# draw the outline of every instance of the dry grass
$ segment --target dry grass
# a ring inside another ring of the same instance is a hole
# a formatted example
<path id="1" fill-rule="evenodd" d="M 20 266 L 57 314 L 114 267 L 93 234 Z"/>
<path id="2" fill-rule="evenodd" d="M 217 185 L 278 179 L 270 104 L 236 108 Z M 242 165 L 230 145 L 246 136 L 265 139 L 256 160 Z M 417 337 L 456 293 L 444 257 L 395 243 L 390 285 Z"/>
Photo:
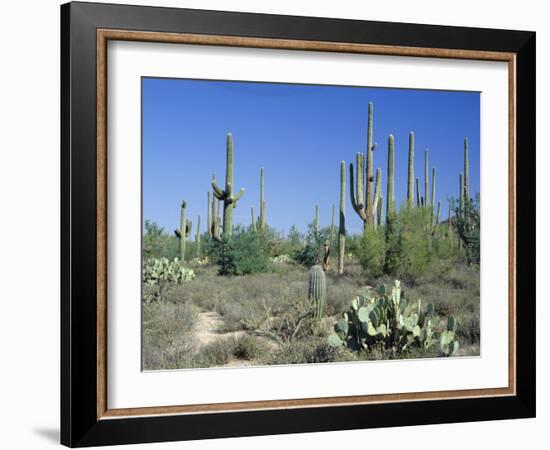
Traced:
<path id="1" fill-rule="evenodd" d="M 216 267 L 197 267 L 195 280 L 170 290 L 164 302 L 143 305 L 143 367 L 147 370 L 206 367 L 232 365 L 296 364 L 355 360 L 359 356 L 344 349 L 334 349 L 328 346 L 326 337 L 337 315 L 348 308 L 351 301 L 361 287 L 383 283 L 391 284 L 394 280 L 388 277 L 373 279 L 366 276 L 357 262 L 349 261 L 346 267 L 346 274 L 339 278 L 333 269 L 327 273 L 327 303 L 325 311 L 326 318 L 321 324 L 301 331 L 297 339 L 283 344 L 274 342 L 245 327 L 241 321 L 259 317 L 267 311 L 300 301 L 307 292 L 307 269 L 297 265 L 278 265 L 276 272 L 233 277 L 218 276 Z M 457 321 L 457 332 L 461 345 L 461 354 L 479 354 L 479 267 L 456 262 L 435 265 L 428 275 L 417 278 L 414 286 L 405 289 L 407 296 L 414 301 L 420 298 L 424 304 L 433 303 L 437 314 L 442 316 L 454 315 Z M 220 337 L 205 343 L 196 338 L 202 334 L 196 327 L 202 326 L 197 313 L 213 310 L 221 316 L 214 331 Z M 360 356 L 365 359 L 379 359 L 380 355 L 373 354 Z M 434 354 L 414 353 L 407 357 L 426 357 Z"/>

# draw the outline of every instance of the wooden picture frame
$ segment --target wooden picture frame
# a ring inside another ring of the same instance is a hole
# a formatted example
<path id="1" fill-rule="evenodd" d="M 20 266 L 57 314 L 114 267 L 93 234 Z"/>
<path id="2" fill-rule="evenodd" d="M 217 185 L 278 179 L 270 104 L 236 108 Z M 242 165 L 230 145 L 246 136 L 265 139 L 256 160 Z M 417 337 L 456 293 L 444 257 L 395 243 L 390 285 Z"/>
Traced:
<path id="1" fill-rule="evenodd" d="M 364 428 L 531 417 L 535 415 L 535 50 L 535 33 L 530 32 L 360 21 L 86 3 L 69 3 L 61 7 L 61 143 L 61 201 L 62 205 L 61 266 L 61 442 L 69 446 L 84 446 Z M 106 305 L 107 241 L 106 209 L 107 133 L 106 102 L 107 45 L 108 40 L 117 40 L 350 53 L 505 61 L 509 68 L 509 190 L 508 195 L 509 305 L 509 382 L 506 388 L 259 401 L 121 409 L 110 409 L 107 404 L 107 309 Z"/>

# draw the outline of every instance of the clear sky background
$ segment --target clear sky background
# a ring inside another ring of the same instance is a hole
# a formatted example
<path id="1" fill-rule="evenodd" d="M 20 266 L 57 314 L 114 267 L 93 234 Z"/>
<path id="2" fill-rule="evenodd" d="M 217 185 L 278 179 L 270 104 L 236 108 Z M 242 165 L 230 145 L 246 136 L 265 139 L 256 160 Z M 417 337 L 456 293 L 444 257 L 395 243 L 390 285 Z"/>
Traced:
<path id="1" fill-rule="evenodd" d="M 234 223 L 249 225 L 251 205 L 259 215 L 259 173 L 262 166 L 265 171 L 265 195 L 268 225 L 285 232 L 294 224 L 303 232 L 314 217 L 315 205 L 319 205 L 321 226 L 330 226 L 332 203 L 338 212 L 340 161 L 355 162 L 356 152 L 366 150 L 368 101 L 374 102 L 374 140 L 378 145 L 374 153 L 375 168 L 382 168 L 382 188 L 385 204 L 387 176 L 387 142 L 389 133 L 395 135 L 395 193 L 397 205 L 406 199 L 407 183 L 408 133 L 416 132 L 415 175 L 419 177 L 422 196 L 424 175 L 424 148 L 429 148 L 430 190 L 432 166 L 437 168 L 436 199 L 442 202 L 441 219 L 447 218 L 447 197 L 459 197 L 459 173 L 463 171 L 463 138 L 469 137 L 470 191 L 472 196 L 479 191 L 480 93 L 463 92 L 263 83 L 144 78 L 142 82 L 143 182 L 143 218 L 155 221 L 169 232 L 178 227 L 181 199 L 188 202 L 188 217 L 195 223 L 200 214 L 202 231 L 206 230 L 207 195 L 212 175 L 216 173 L 218 184 L 224 187 L 226 136 L 231 131 L 234 139 L 234 190 L 244 187 L 246 191 L 234 212 Z M 349 168 L 346 169 L 347 231 L 352 234 L 362 231 L 362 222 L 352 208 L 349 198 Z"/>

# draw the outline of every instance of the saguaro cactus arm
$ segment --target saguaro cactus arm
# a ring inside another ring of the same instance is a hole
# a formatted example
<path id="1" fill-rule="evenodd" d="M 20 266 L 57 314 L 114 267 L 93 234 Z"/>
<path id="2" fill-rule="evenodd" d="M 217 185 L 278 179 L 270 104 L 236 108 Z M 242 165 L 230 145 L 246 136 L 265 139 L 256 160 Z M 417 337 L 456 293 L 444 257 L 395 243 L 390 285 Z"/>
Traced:
<path id="1" fill-rule="evenodd" d="M 408 184 L 407 197 L 408 207 L 411 208 L 414 206 L 414 145 L 414 132 L 410 132 L 409 137 L 409 142 L 408 165 Z"/>

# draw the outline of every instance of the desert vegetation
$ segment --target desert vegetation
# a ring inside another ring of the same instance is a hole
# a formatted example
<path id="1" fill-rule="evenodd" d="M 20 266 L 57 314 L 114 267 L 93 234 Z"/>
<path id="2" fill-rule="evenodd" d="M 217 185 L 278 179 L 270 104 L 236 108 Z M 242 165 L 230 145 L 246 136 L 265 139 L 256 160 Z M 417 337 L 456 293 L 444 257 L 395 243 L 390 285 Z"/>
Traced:
<path id="1" fill-rule="evenodd" d="M 180 226 L 172 235 L 152 221 L 145 220 L 143 239 L 142 351 L 144 370 L 335 362 L 364 360 L 478 355 L 480 343 L 479 231 L 480 227 L 479 194 L 470 195 L 468 140 L 463 139 L 464 166 L 457 176 L 457 197 L 448 198 L 449 216 L 441 219 L 441 200 L 437 199 L 436 168 L 429 169 L 429 150 L 425 149 L 423 193 L 415 173 L 415 134 L 409 134 L 407 189 L 404 203 L 397 205 L 395 197 L 395 144 L 393 135 L 388 136 L 385 153 L 373 143 L 373 106 L 371 102 L 368 109 L 366 153 L 356 153 L 354 164 L 335 160 L 333 169 L 339 173 L 339 184 L 333 188 L 339 205 L 333 204 L 329 215 L 320 210 L 318 205 L 303 205 L 312 211 L 312 220 L 304 234 L 290 223 L 286 233 L 269 226 L 269 193 L 265 191 L 264 180 L 269 171 L 259 167 L 259 215 L 251 208 L 249 225 L 233 224 L 233 214 L 245 197 L 245 189 L 235 190 L 233 136 L 228 133 L 225 154 L 226 170 L 223 188 L 214 174 L 205 195 L 206 226 L 202 231 L 200 217 L 193 223 L 187 216 L 187 204 L 184 199 L 179 206 Z M 361 233 L 349 234 L 345 227 L 350 213 L 358 215 L 363 225 Z M 382 170 L 375 168 L 375 154 L 388 159 L 384 200 Z M 330 218 L 330 226 L 320 227 L 322 213 Z M 345 210 L 348 198 L 353 210 Z"/>

